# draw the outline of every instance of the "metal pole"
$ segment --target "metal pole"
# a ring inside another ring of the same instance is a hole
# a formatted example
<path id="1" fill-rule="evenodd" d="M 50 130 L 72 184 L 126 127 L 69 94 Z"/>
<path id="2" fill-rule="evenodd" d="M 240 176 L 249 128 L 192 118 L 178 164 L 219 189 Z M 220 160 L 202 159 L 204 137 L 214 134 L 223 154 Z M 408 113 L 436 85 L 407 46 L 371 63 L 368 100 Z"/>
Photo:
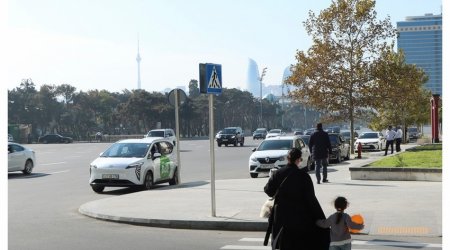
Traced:
<path id="1" fill-rule="evenodd" d="M 214 144 L 214 126 L 213 99 L 213 94 L 209 94 L 209 130 L 210 148 L 211 170 L 211 206 L 212 210 L 211 213 L 212 217 L 216 217 L 216 211 L 215 190 L 215 165 Z"/>
<path id="2" fill-rule="evenodd" d="M 176 140 L 177 160 L 177 178 L 179 183 L 181 183 L 181 177 L 180 179 L 181 173 L 180 175 L 181 170 L 180 151 L 179 137 L 180 133 L 179 128 L 179 88 L 175 89 L 175 112 L 176 132 Z"/>
<path id="3" fill-rule="evenodd" d="M 262 112 L 262 78 L 261 76 L 260 83 L 260 127 L 263 127 Z"/>

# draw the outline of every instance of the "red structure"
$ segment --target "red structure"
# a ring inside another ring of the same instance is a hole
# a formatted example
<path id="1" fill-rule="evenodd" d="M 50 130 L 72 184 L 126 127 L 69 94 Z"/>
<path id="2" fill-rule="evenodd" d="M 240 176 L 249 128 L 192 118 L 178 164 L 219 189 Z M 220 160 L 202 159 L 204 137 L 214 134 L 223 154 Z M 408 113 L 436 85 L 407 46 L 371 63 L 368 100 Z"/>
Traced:
<path id="1" fill-rule="evenodd" d="M 360 159 L 361 159 L 362 146 L 361 142 L 358 143 L 357 152 L 357 158 Z"/>
<path id="2" fill-rule="evenodd" d="M 432 143 L 439 143 L 439 100 L 440 95 L 438 94 L 434 94 L 430 101 L 431 101 L 431 116 L 432 136 Z"/>

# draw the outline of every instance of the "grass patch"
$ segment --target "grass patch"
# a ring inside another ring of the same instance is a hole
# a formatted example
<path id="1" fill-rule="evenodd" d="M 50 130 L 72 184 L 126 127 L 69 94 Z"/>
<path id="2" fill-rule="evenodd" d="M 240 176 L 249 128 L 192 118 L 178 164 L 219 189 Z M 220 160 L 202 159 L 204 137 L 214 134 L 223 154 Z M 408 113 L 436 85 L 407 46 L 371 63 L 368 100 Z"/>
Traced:
<path id="1" fill-rule="evenodd" d="M 387 157 L 372 163 L 368 165 L 371 167 L 380 167 L 393 168 L 397 167 L 410 168 L 437 168 L 442 169 L 442 150 L 434 149 L 432 150 L 428 149 L 419 150 L 404 152 L 391 157 Z"/>

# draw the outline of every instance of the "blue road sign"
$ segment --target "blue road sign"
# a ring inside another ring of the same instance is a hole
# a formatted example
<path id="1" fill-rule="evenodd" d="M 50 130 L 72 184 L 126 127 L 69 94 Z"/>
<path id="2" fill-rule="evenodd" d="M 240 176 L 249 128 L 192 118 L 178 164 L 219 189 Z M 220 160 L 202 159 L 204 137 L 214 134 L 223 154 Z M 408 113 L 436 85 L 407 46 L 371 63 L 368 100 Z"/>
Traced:
<path id="1" fill-rule="evenodd" d="M 206 66 L 206 71 L 205 78 L 206 76 L 207 91 L 205 91 L 209 94 L 221 94 L 222 92 L 222 84 L 221 65 L 219 64 L 212 64 L 208 63 L 204 66 Z"/>

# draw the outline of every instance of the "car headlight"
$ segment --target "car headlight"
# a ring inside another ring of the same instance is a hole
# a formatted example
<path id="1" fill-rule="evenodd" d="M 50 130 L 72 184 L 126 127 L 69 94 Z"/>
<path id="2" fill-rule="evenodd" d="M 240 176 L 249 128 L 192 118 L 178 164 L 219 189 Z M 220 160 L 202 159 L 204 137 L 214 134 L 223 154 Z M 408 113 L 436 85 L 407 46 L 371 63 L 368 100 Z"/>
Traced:
<path id="1" fill-rule="evenodd" d="M 257 161 L 257 157 L 253 156 L 251 156 L 250 159 L 251 161 L 256 162 Z"/>
<path id="2" fill-rule="evenodd" d="M 237 136 L 232 136 L 231 138 L 233 139 Z"/>
<path id="3" fill-rule="evenodd" d="M 338 151 L 338 148 L 332 148 L 332 150 L 333 152 Z"/>
<path id="4" fill-rule="evenodd" d="M 285 156 L 281 156 L 280 158 L 279 156 L 279 161 L 285 161 L 286 157 Z"/>
<path id="5" fill-rule="evenodd" d="M 127 166 L 126 169 L 135 168 L 140 168 L 143 164 L 143 162 L 137 162 L 139 163 L 134 163 Z"/>

